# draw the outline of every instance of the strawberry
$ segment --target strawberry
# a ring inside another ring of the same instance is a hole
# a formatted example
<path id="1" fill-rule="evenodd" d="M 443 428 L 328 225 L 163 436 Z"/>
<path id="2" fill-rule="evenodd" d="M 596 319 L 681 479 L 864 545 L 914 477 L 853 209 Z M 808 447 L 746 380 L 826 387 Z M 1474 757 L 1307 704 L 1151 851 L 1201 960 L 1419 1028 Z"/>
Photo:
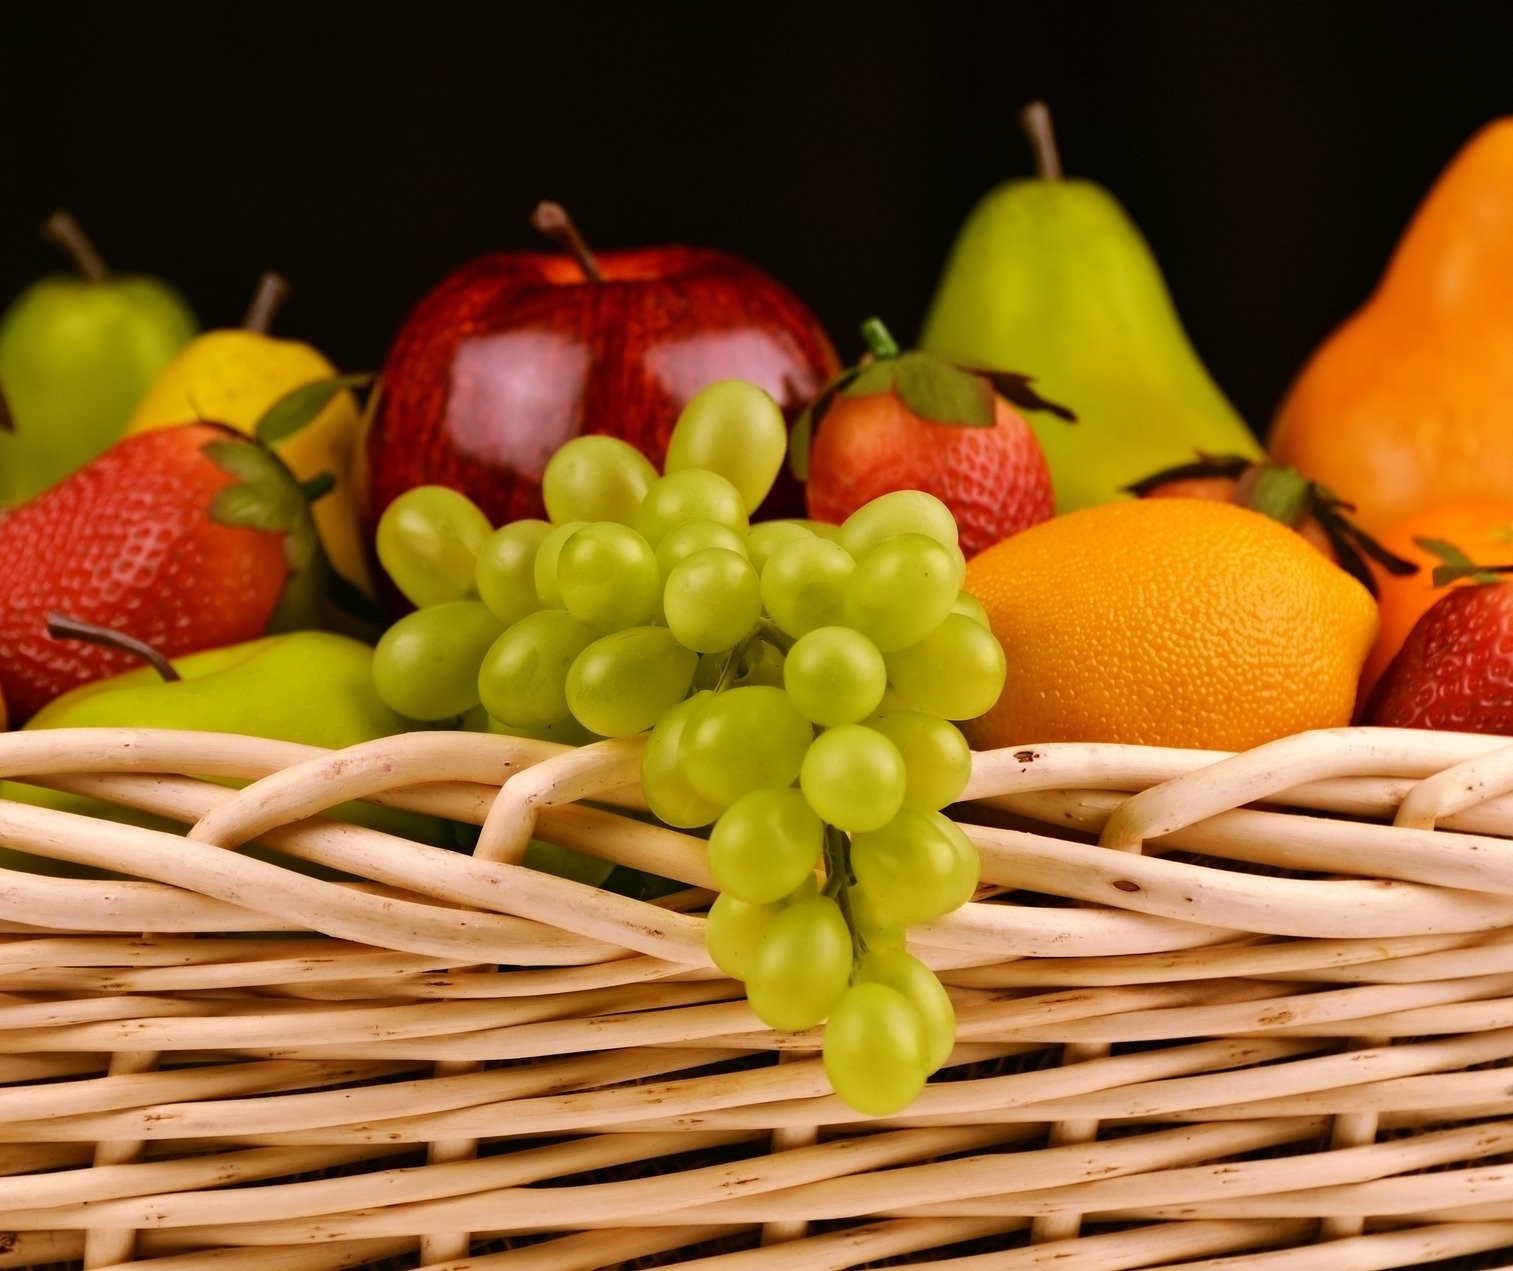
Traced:
<path id="1" fill-rule="evenodd" d="M 167 657 L 248 640 L 272 628 L 299 625 L 312 615 L 325 573 L 306 504 L 319 488 L 302 488 L 278 459 L 259 443 L 217 423 L 192 423 L 129 436 L 69 476 L 0 517 L 0 691 L 10 708 L 11 724 L 21 723 L 49 700 L 71 687 L 129 669 L 137 660 L 118 649 L 48 636 L 47 619 L 55 610 L 117 631 L 153 646 Z"/>
<path id="2" fill-rule="evenodd" d="M 1025 376 L 964 366 L 924 352 L 901 352 L 880 321 L 871 318 L 862 328 L 870 357 L 832 381 L 797 419 L 790 451 L 796 474 L 804 483 L 809 516 L 835 524 L 878 495 L 902 489 L 919 489 L 938 496 L 956 515 L 962 551 L 969 556 L 1054 514 L 1054 494 L 1045 455 L 1031 428 L 1016 408 L 1045 410 L 1071 421 L 1071 412 L 1038 396 Z"/>
<path id="3" fill-rule="evenodd" d="M 1433 581 L 1437 587 L 1465 577 L 1478 585 L 1450 588 L 1420 616 L 1373 690 L 1362 716 L 1368 724 L 1513 736 L 1513 583 L 1503 577 L 1513 566 L 1475 566 L 1451 545 L 1420 538 L 1418 544 L 1447 562 L 1434 570 Z"/>
<path id="4" fill-rule="evenodd" d="M 1375 596 L 1379 590 L 1368 559 L 1390 573 L 1400 575 L 1416 572 L 1417 566 L 1387 550 L 1352 521 L 1353 506 L 1289 466 L 1238 455 L 1199 454 L 1193 461 L 1156 472 L 1126 487 L 1127 492 L 1143 498 L 1166 497 L 1198 498 L 1231 503 L 1257 510 L 1296 530 L 1311 545 L 1357 579 Z"/>

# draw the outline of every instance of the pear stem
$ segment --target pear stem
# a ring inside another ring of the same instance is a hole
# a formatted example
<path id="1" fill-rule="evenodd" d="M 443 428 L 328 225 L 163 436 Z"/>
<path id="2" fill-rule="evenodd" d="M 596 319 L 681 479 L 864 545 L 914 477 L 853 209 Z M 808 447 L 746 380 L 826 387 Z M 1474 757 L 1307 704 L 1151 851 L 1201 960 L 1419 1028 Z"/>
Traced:
<path id="1" fill-rule="evenodd" d="M 265 271 L 260 277 L 257 289 L 241 325 L 243 330 L 256 334 L 268 334 L 275 316 L 291 291 L 289 282 L 275 271 Z"/>
<path id="2" fill-rule="evenodd" d="M 75 639 L 97 644 L 138 656 L 151 665 L 164 682 L 178 682 L 181 677 L 165 656 L 154 647 L 127 634 L 55 611 L 47 614 L 46 627 L 49 636 L 56 639 Z"/>
<path id="3" fill-rule="evenodd" d="M 1046 103 L 1038 100 L 1025 105 L 1020 114 L 1020 121 L 1034 151 L 1038 178 L 1044 181 L 1061 181 L 1064 176 L 1050 111 Z"/>
<path id="4" fill-rule="evenodd" d="M 602 281 L 602 273 L 595 257 L 570 216 L 562 205 L 551 201 L 541 201 L 535 208 L 530 219 L 532 227 L 557 243 L 574 256 L 589 281 L 596 282 Z"/>
<path id="5" fill-rule="evenodd" d="M 52 213 L 42 225 L 41 232 L 43 239 L 57 246 L 69 256 L 82 276 L 89 282 L 102 282 L 110 278 L 110 272 L 104 260 L 75 217 L 65 209 L 58 209 Z"/>

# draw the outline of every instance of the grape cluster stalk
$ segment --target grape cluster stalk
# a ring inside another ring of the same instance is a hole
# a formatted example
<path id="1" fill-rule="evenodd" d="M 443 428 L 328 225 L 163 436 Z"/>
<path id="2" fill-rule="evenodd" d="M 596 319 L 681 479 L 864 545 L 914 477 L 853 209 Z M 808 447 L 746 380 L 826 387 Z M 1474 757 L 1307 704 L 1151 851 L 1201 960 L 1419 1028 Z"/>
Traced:
<path id="1" fill-rule="evenodd" d="M 872 500 L 838 526 L 792 520 L 750 522 L 786 458 L 786 423 L 774 400 L 754 384 L 727 379 L 702 390 L 678 417 L 661 474 L 634 446 L 605 435 L 583 435 L 557 450 L 543 474 L 546 520 L 521 520 L 495 528 L 468 498 L 442 486 L 418 486 L 390 504 L 377 530 L 379 561 L 414 608 L 379 639 L 372 669 L 379 696 L 404 715 L 572 743 L 647 732 L 641 781 L 648 809 L 669 826 L 707 833 L 708 865 L 720 889 L 705 924 L 711 960 L 744 986 L 751 1008 L 767 1027 L 792 1033 L 823 1025 L 822 1062 L 836 1094 L 860 1112 L 885 1116 L 906 1107 L 954 1048 L 955 1010 L 937 976 L 907 949 L 906 928 L 946 915 L 970 899 L 978 880 L 978 856 L 964 832 L 943 810 L 959 797 L 970 775 L 971 753 L 956 723 L 989 709 L 1004 684 L 1003 651 L 964 585 L 965 567 L 951 510 L 928 493 L 902 489 Z"/>

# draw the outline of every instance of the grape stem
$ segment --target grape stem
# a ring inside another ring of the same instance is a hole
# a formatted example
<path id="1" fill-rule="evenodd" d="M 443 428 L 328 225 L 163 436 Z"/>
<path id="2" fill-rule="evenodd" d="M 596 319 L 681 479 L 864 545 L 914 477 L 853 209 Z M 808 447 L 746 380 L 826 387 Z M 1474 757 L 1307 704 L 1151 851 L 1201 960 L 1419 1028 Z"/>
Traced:
<path id="1" fill-rule="evenodd" d="M 738 674 L 741 663 L 746 655 L 757 643 L 765 641 L 786 656 L 795 641 L 768 619 L 759 620 L 750 632 L 727 652 L 712 690 L 717 693 L 728 688 Z"/>
<path id="2" fill-rule="evenodd" d="M 850 841 L 848 835 L 828 823 L 824 830 L 823 861 L 826 877 L 823 893 L 835 901 L 843 916 L 851 936 L 853 950 L 852 969 L 852 982 L 867 950 L 865 939 L 855 923 L 852 912 L 850 889 L 854 881 L 850 864 Z"/>

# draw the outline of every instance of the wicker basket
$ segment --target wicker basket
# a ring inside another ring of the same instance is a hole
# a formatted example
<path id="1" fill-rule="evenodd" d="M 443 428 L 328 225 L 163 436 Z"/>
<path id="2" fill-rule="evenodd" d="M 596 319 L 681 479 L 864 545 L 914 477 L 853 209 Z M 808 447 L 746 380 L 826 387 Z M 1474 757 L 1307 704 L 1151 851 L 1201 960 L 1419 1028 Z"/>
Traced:
<path id="1" fill-rule="evenodd" d="M 1513 795 L 1513 740 L 1480 736 L 1347 728 L 1297 736 L 1239 755 L 1103 745 L 1047 745 L 980 755 L 960 816 L 981 849 L 984 887 L 976 903 L 913 932 L 913 948 L 940 970 L 959 1008 L 959 1049 L 911 1108 L 886 1122 L 861 1118 L 828 1093 L 812 1036 L 769 1033 L 704 954 L 701 911 L 710 898 L 701 842 L 637 816 L 635 741 L 572 750 L 500 737 L 425 732 L 333 753 L 243 737 L 144 730 L 64 730 L 0 736 L 0 772 L 174 818 L 187 836 L 19 802 L 0 801 L 0 843 L 93 870 L 130 869 L 132 880 L 0 872 L 0 1267 L 151 1265 L 164 1271 L 314 1271 L 332 1268 L 831 1268 L 909 1264 L 948 1268 L 1360 1268 L 1513 1265 Z M 592 888 L 514 865 L 532 833 L 687 885 L 652 902 Z M 318 816 L 355 797 L 483 825 L 473 856 Z M 258 841 L 264 856 L 224 849 Z"/>

